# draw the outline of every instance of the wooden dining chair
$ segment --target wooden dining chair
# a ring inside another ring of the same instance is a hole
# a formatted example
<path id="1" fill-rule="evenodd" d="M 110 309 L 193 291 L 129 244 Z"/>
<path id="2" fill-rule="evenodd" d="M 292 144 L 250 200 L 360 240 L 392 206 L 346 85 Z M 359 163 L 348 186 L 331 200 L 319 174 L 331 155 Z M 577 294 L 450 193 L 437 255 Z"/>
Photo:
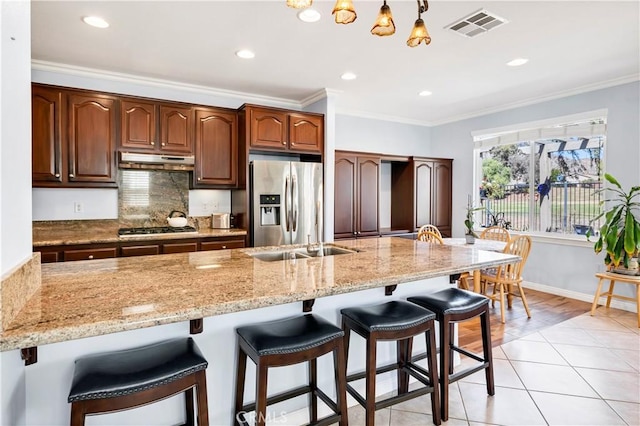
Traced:
<path id="1" fill-rule="evenodd" d="M 505 324 L 505 313 L 504 300 L 506 295 L 508 308 L 512 308 L 512 303 L 513 297 L 521 297 L 528 318 L 532 318 L 530 312 L 522 286 L 522 272 L 526 263 L 531 247 L 531 238 L 525 235 L 521 235 L 510 240 L 502 253 L 520 256 L 521 260 L 517 262 L 500 266 L 482 271 L 480 275 L 481 288 L 483 289 L 483 293 L 492 300 L 492 308 L 496 301 L 500 303 L 501 315 L 501 322 Z M 493 289 L 489 295 L 490 286 Z"/>
<path id="2" fill-rule="evenodd" d="M 444 242 L 441 236 L 433 232 L 427 231 L 423 231 L 418 233 L 417 240 L 429 243 L 444 244 Z"/>
<path id="3" fill-rule="evenodd" d="M 480 238 L 484 239 L 509 242 L 511 237 L 508 231 L 504 228 L 496 226 L 491 227 L 487 228 L 481 233 Z"/>
<path id="4" fill-rule="evenodd" d="M 418 240 L 419 238 L 421 233 L 428 232 L 434 233 L 435 234 L 442 238 L 442 235 L 438 228 L 435 225 L 427 224 L 420 227 L 418 233 Z"/>

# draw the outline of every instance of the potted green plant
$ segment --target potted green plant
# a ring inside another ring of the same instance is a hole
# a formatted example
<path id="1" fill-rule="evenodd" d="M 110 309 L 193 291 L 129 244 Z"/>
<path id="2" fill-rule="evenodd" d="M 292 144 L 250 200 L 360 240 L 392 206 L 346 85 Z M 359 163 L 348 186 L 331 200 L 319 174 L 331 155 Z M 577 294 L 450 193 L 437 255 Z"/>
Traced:
<path id="1" fill-rule="evenodd" d="M 464 222 L 466 228 L 465 237 L 467 244 L 474 244 L 475 238 L 479 238 L 477 234 L 475 233 L 474 228 L 474 211 L 484 210 L 484 207 L 473 207 L 470 196 L 468 202 L 466 209 L 467 213 L 466 214 L 466 218 Z"/>
<path id="2" fill-rule="evenodd" d="M 604 216 L 605 219 L 594 247 L 594 252 L 599 253 L 604 249 L 606 253 L 604 263 L 617 272 L 638 275 L 638 264 L 637 257 L 640 250 L 640 202 L 635 199 L 640 195 L 640 186 L 633 186 L 627 193 L 615 178 L 609 174 L 604 174 L 605 179 L 614 186 L 605 188 L 599 191 L 613 193 L 613 197 L 602 201 L 607 203 L 608 209 L 592 220 L 593 223 Z M 591 236 L 590 229 L 587 233 L 587 239 Z"/>

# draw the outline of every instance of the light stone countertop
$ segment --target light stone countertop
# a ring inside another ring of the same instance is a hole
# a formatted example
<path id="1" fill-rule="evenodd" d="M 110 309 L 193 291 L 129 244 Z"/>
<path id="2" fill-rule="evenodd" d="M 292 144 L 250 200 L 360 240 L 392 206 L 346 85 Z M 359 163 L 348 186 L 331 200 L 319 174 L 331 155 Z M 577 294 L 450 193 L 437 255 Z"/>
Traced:
<path id="1" fill-rule="evenodd" d="M 42 285 L 0 336 L 0 350 L 5 351 L 136 329 L 346 293 L 448 275 L 511 262 L 518 258 L 514 256 L 463 247 L 436 245 L 406 239 L 385 237 L 338 242 L 334 245 L 355 249 L 357 253 L 287 261 L 266 262 L 252 257 L 247 254 L 274 249 L 265 247 L 56 263 L 42 265 Z"/>
<path id="2" fill-rule="evenodd" d="M 198 224 L 198 233 L 177 233 L 157 234 L 141 236 L 129 236 L 125 238 L 118 237 L 118 228 L 131 226 L 121 224 L 116 220 L 88 220 L 80 221 L 33 222 L 33 247 L 40 247 L 79 244 L 93 244 L 161 240 L 197 238 L 214 237 L 237 237 L 246 235 L 246 231 L 238 228 L 222 229 L 213 229 L 203 224 Z"/>

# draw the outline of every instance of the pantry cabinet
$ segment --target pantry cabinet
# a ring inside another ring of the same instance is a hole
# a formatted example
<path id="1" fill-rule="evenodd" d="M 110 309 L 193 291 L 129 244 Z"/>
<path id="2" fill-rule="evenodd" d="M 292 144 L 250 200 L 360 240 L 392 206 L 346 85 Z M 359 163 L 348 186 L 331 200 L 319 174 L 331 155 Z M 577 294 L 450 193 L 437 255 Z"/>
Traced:
<path id="1" fill-rule="evenodd" d="M 451 236 L 452 200 L 452 160 L 446 159 L 413 158 L 414 181 L 414 203 L 415 225 L 416 230 L 421 226 L 427 224 L 435 225 L 444 236 Z"/>
<path id="2" fill-rule="evenodd" d="M 335 194 L 334 205 L 335 209 L 334 224 L 334 239 L 378 236 L 380 231 L 379 226 L 380 159 L 379 157 L 336 151 L 335 160 Z"/>

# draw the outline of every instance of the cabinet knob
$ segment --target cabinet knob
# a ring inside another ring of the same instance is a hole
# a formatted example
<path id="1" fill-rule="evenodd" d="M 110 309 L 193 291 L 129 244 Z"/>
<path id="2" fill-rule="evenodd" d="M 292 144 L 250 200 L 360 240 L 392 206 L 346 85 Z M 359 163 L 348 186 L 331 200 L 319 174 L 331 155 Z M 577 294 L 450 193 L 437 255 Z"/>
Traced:
<path id="1" fill-rule="evenodd" d="M 74 178 L 76 176 L 73 174 L 69 174 L 70 179 L 71 178 Z"/>
<path id="2" fill-rule="evenodd" d="M 357 232 L 355 231 L 354 230 L 353 235 L 357 235 Z"/>
<path id="3" fill-rule="evenodd" d="M 227 247 L 228 246 L 224 245 L 223 244 L 222 249 L 226 249 Z"/>
<path id="4" fill-rule="evenodd" d="M 57 178 L 61 177 L 60 176 L 59 172 L 58 174 L 57 172 L 54 176 Z"/>
<path id="5" fill-rule="evenodd" d="M 89 255 L 88 258 L 88 259 L 92 259 L 95 257 L 93 255 Z"/>
<path id="6" fill-rule="evenodd" d="M 285 147 L 287 143 L 288 142 L 284 141 L 283 140 L 282 145 L 285 145 Z"/>
<path id="7" fill-rule="evenodd" d="M 198 177 L 197 180 L 200 181 L 201 181 L 201 177 Z"/>
<path id="8" fill-rule="evenodd" d="M 166 145 L 163 141 L 163 143 L 161 143 L 161 146 L 165 146 Z"/>
<path id="9" fill-rule="evenodd" d="M 152 145 L 155 145 L 155 143 L 156 142 L 152 141 L 151 140 L 150 145 L 154 146 Z"/>
<path id="10" fill-rule="evenodd" d="M 295 146 L 295 143 L 293 142 L 291 142 L 291 146 Z"/>

